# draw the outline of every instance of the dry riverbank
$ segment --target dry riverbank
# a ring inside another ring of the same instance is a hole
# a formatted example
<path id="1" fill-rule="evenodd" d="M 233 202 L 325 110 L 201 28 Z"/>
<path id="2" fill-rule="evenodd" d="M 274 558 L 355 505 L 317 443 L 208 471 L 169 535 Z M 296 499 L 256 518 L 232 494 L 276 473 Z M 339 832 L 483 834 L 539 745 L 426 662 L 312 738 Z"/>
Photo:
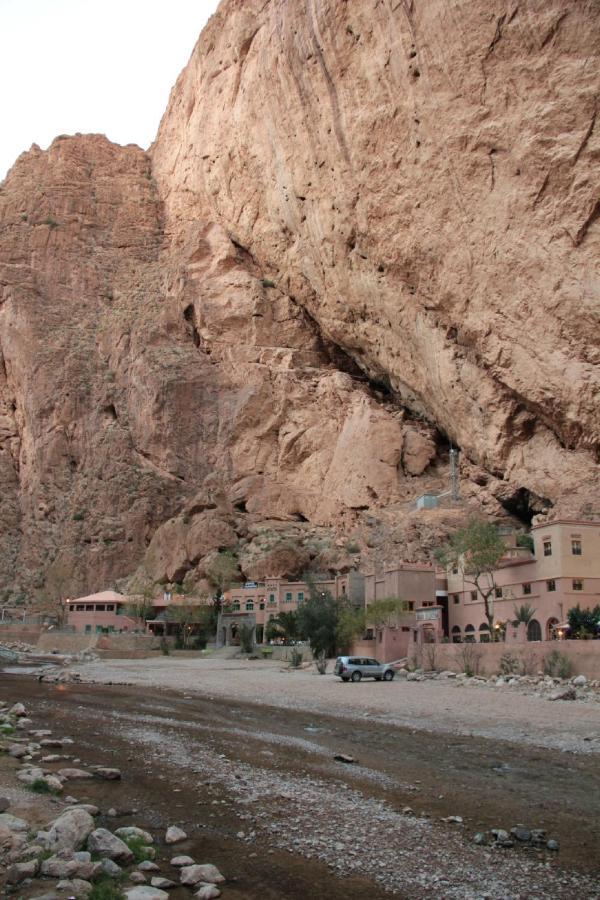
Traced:
<path id="1" fill-rule="evenodd" d="M 104 660 L 76 668 L 84 681 L 105 684 L 131 684 L 147 689 L 164 688 L 188 691 L 203 697 L 271 705 L 279 708 L 361 719 L 439 734 L 469 735 L 575 753 L 600 753 L 600 702 L 582 700 L 549 702 L 524 685 L 495 687 L 468 680 L 426 681 L 416 682 L 397 679 L 391 683 L 363 682 L 359 684 L 345 684 L 331 675 L 320 676 L 313 671 L 282 669 L 281 664 L 270 661 L 229 660 L 216 658 L 181 659 L 163 657 L 143 660 Z"/>

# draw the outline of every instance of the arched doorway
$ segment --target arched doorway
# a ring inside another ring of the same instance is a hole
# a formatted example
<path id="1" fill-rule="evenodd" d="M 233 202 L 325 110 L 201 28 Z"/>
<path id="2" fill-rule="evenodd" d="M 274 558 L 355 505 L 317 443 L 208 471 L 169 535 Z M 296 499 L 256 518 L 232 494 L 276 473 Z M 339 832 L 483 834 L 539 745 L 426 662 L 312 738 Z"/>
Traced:
<path id="1" fill-rule="evenodd" d="M 552 617 L 547 620 L 546 626 L 546 640 L 558 640 L 558 630 L 556 627 L 559 623 L 558 618 Z"/>
<path id="2" fill-rule="evenodd" d="M 528 623 L 527 630 L 527 637 L 528 641 L 542 641 L 542 633 L 540 624 L 538 620 L 533 619 Z"/>
<path id="3" fill-rule="evenodd" d="M 452 643 L 461 643 L 461 630 L 460 626 L 455 625 L 452 629 Z"/>
<path id="4" fill-rule="evenodd" d="M 465 631 L 464 638 L 465 642 L 475 642 L 475 629 L 473 625 L 469 624 L 465 627 Z"/>

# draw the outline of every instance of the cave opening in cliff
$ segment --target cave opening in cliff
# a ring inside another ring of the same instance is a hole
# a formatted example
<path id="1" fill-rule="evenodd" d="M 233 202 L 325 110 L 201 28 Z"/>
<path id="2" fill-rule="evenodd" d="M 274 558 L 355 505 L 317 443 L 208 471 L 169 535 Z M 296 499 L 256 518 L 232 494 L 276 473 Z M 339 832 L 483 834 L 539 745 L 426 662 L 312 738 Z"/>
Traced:
<path id="1" fill-rule="evenodd" d="M 188 332 L 192 338 L 194 345 L 199 349 L 201 342 L 200 335 L 196 325 L 195 310 L 193 304 L 189 304 L 183 311 L 183 315 L 185 320 L 188 325 Z"/>
<path id="2" fill-rule="evenodd" d="M 526 488 L 522 487 L 515 490 L 511 496 L 501 499 L 500 501 L 505 510 L 527 525 L 531 527 L 533 516 L 547 510 L 553 506 L 552 502 L 546 498 L 542 498 Z"/>

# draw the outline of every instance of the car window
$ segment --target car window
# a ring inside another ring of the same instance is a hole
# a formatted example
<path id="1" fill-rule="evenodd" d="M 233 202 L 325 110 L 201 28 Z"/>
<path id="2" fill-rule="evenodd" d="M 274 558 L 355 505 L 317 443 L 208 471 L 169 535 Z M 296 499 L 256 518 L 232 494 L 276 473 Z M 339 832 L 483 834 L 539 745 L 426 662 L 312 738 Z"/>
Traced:
<path id="1" fill-rule="evenodd" d="M 381 664 L 375 659 L 370 659 L 369 662 L 369 664 L 374 666 L 378 666 Z"/>
<path id="2" fill-rule="evenodd" d="M 349 664 L 352 665 L 360 665 L 362 664 L 362 660 L 358 658 L 350 658 L 349 660 Z"/>

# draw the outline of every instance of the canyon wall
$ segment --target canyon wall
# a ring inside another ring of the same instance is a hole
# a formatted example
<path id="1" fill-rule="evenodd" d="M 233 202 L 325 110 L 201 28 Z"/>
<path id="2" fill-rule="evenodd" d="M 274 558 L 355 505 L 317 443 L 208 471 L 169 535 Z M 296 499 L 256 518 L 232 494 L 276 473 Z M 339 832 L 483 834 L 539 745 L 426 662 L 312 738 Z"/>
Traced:
<path id="1" fill-rule="evenodd" d="M 455 2 L 404 0 L 224 0 L 200 38 L 175 87 L 153 148 L 117 147 L 99 135 L 57 139 L 46 153 L 34 148 L 19 159 L 0 189 L 0 588 L 13 593 L 94 591 L 136 571 L 142 580 L 201 582 L 219 550 L 234 548 L 245 576 L 260 577 L 351 564 L 357 556 L 420 558 L 466 512 L 587 515 L 599 514 L 598 265 L 600 247 L 597 108 L 600 13 L 595 2 Z M 416 495 L 447 486 L 447 450 L 450 440 L 462 449 L 462 507 L 421 514 L 413 510 Z"/>

